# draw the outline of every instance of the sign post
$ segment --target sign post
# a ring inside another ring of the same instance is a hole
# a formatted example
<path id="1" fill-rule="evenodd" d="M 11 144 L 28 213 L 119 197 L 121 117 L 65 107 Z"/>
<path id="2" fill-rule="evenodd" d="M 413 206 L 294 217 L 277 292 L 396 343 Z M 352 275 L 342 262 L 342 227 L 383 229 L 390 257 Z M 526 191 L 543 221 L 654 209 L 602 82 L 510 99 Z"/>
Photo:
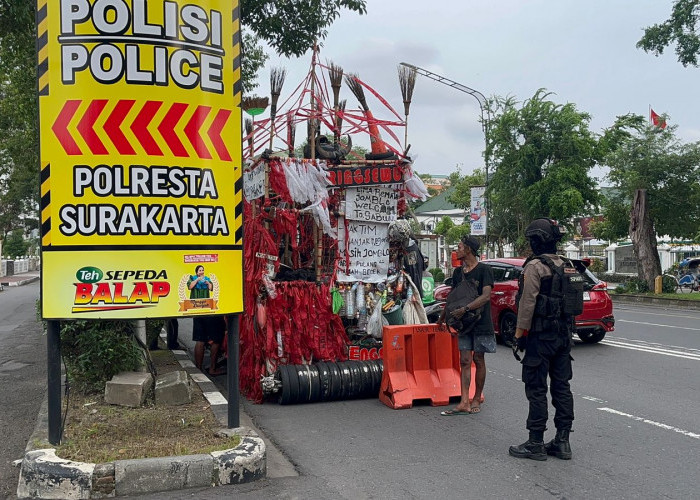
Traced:
<path id="1" fill-rule="evenodd" d="M 37 0 L 42 249 L 42 316 L 48 320 L 75 319 L 136 319 L 233 314 L 243 312 L 243 248 L 241 139 L 240 30 L 238 0 L 56 0 Z M 213 286 L 208 297 L 192 296 L 189 287 L 200 265 Z"/>

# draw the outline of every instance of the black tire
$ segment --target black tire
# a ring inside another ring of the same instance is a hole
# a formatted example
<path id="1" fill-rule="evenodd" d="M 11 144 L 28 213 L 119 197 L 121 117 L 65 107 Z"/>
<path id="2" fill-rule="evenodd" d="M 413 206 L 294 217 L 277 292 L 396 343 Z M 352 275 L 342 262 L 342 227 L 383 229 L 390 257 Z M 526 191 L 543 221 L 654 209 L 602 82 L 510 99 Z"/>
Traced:
<path id="1" fill-rule="evenodd" d="M 326 362 L 319 362 L 316 364 L 319 375 L 319 380 L 321 393 L 320 394 L 320 401 L 331 401 L 330 393 L 331 395 L 331 379 L 330 370 Z"/>
<path id="2" fill-rule="evenodd" d="M 348 361 L 350 371 L 351 383 L 351 389 L 350 398 L 354 399 L 362 397 L 363 385 L 363 379 L 360 367 L 361 361 Z"/>
<path id="3" fill-rule="evenodd" d="M 310 378 L 309 373 L 307 369 L 307 365 L 295 365 L 293 367 L 296 371 L 299 383 L 299 402 L 304 403 L 308 402 L 310 398 L 311 389 L 310 384 Z"/>
<path id="4" fill-rule="evenodd" d="M 368 160 L 376 160 L 395 159 L 396 157 L 393 151 L 390 150 L 384 153 L 366 153 L 364 157 Z"/>
<path id="5" fill-rule="evenodd" d="M 328 362 L 327 364 L 329 368 L 330 374 L 330 396 L 329 400 L 333 401 L 341 399 L 342 387 L 342 380 L 341 371 L 339 367 L 337 362 Z"/>
<path id="6" fill-rule="evenodd" d="M 370 369 L 370 361 L 363 361 L 360 365 L 360 369 L 362 381 L 362 387 L 360 393 L 360 397 L 364 398 L 368 398 L 372 396 L 373 390 L 373 375 Z"/>
<path id="7" fill-rule="evenodd" d="M 280 393 L 279 402 L 280 405 L 294 404 L 298 402 L 298 380 L 296 372 L 293 366 L 283 365 L 278 367 L 279 378 L 282 384 L 282 388 Z"/>
<path id="8" fill-rule="evenodd" d="M 352 381 L 350 368 L 347 361 L 345 362 L 338 362 L 341 378 L 341 392 L 339 398 L 341 400 L 346 400 L 350 398 L 352 393 Z"/>
<path id="9" fill-rule="evenodd" d="M 308 367 L 310 378 L 311 391 L 309 401 L 313 403 L 320 401 L 321 397 L 321 392 L 320 375 L 317 366 L 313 365 L 308 365 Z"/>
<path id="10" fill-rule="evenodd" d="M 576 332 L 581 341 L 588 344 L 598 343 L 605 337 L 606 333 L 604 330 L 598 330 L 594 331 L 586 331 Z"/>
<path id="11" fill-rule="evenodd" d="M 499 333 L 498 340 L 504 345 L 511 347 L 514 339 L 514 338 L 517 321 L 517 316 L 511 311 L 506 311 L 501 317 L 499 324 Z"/>

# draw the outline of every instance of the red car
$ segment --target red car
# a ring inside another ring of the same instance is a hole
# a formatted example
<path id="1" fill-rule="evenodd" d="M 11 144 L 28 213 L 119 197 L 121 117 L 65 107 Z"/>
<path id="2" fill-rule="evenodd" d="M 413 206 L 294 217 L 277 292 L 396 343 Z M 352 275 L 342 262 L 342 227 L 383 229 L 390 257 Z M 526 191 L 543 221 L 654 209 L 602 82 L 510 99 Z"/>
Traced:
<path id="1" fill-rule="evenodd" d="M 487 259 L 482 261 L 493 269 L 494 285 L 491 297 L 491 310 L 492 318 L 497 337 L 503 343 L 507 345 L 511 343 L 515 331 L 517 308 L 515 300 L 518 289 L 518 279 L 523 270 L 524 258 L 499 258 L 497 259 Z M 586 268 L 591 263 L 584 260 L 571 259 L 573 263 L 584 278 L 584 310 L 582 314 L 576 317 L 576 333 L 581 340 L 586 343 L 595 343 L 600 341 L 605 337 L 606 333 L 614 330 L 614 318 L 612 301 L 607 291 L 607 283 L 600 280 Z M 451 289 L 450 283 L 436 287 L 435 294 L 436 300 L 444 300 Z"/>

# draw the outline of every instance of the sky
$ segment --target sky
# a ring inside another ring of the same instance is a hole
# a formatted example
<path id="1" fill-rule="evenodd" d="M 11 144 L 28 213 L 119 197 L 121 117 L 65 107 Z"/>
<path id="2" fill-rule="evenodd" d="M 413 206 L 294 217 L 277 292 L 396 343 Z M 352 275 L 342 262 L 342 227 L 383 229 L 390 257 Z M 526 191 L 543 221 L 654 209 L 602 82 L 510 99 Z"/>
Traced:
<path id="1" fill-rule="evenodd" d="M 403 116 L 403 104 L 397 73 L 398 63 L 407 62 L 477 90 L 486 96 L 511 96 L 520 102 L 532 97 L 540 87 L 554 94 L 549 98 L 559 104 L 574 103 L 578 110 L 591 114 L 590 129 L 599 134 L 618 116 L 633 112 L 648 117 L 650 105 L 658 114 L 667 113 L 669 125 L 678 125 L 677 136 L 685 142 L 700 140 L 700 106 L 698 99 L 700 68 L 684 68 L 677 60 L 673 45 L 660 58 L 635 47 L 645 27 L 665 21 L 671 13 L 672 0 L 454 0 L 427 1 L 407 0 L 368 0 L 366 16 L 344 11 L 332 26 L 320 52 L 320 62 L 331 61 L 344 69 L 345 73 L 354 73 L 376 90 Z M 466 174 L 483 165 L 484 136 L 479 120 L 481 108 L 474 97 L 419 75 L 413 95 L 408 124 L 408 140 L 415 169 L 420 173 L 447 175 L 456 170 Z M 304 57 L 292 60 L 273 55 L 260 73 L 257 94 L 268 94 L 270 67 L 284 67 L 288 72 L 282 95 L 293 90 L 308 72 L 311 60 L 310 50 Z M 358 107 L 357 101 L 344 84 L 340 97 L 348 100 L 348 109 Z M 604 184 L 605 169 L 596 169 L 591 174 Z M 369 103 L 373 112 L 383 111 L 378 104 Z M 393 119 L 392 115 L 384 112 L 378 118 Z"/>

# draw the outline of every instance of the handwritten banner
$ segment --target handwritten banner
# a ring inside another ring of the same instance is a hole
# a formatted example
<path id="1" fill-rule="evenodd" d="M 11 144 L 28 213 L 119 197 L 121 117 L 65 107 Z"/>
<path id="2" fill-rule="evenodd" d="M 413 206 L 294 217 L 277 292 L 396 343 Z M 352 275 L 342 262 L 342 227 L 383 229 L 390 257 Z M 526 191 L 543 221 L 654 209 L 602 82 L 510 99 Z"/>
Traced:
<path id="1" fill-rule="evenodd" d="M 347 229 L 347 243 L 344 235 L 345 231 L 339 231 L 339 237 L 340 256 L 338 276 L 338 281 L 358 281 L 374 283 L 386 281 L 389 264 L 389 253 L 388 224 L 381 224 L 350 221 L 346 221 Z"/>
<path id="2" fill-rule="evenodd" d="M 243 172 L 244 193 L 246 200 L 251 201 L 259 198 L 263 196 L 264 186 L 264 165 L 260 164 L 255 168 L 248 172 Z"/>
<path id="3" fill-rule="evenodd" d="M 394 221 L 397 216 L 397 203 L 399 196 L 399 192 L 389 187 L 375 186 L 361 186 L 363 187 L 349 188 L 346 191 L 346 201 L 345 214 L 347 220 L 362 221 L 380 223 L 389 223 Z"/>

